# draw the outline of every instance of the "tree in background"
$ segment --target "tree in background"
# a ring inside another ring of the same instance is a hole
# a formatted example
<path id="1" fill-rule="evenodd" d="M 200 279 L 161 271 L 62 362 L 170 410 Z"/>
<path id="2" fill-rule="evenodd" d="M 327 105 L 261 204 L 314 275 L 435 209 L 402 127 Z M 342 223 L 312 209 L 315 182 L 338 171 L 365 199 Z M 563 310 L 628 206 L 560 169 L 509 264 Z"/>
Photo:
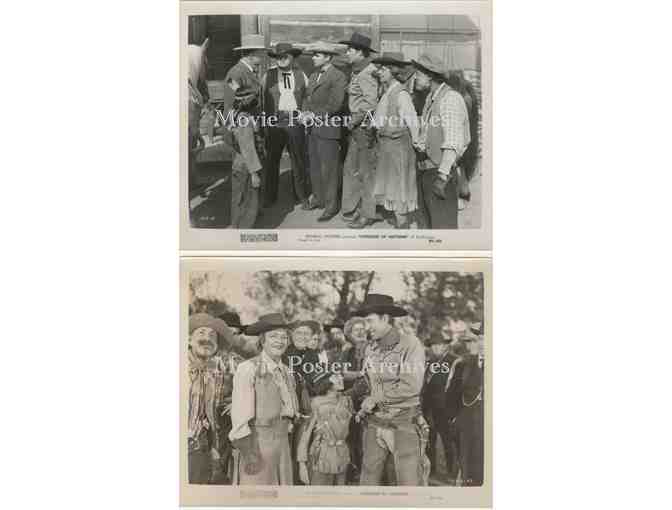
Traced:
<path id="1" fill-rule="evenodd" d="M 225 273 L 216 274 L 211 272 L 193 272 L 189 281 L 190 293 L 190 298 L 189 313 L 207 313 L 215 317 L 227 312 L 231 312 L 238 313 L 238 310 L 226 303 L 220 296 L 222 295 L 220 291 L 225 282 Z"/>
<path id="2" fill-rule="evenodd" d="M 435 331 L 439 329 L 447 317 L 457 320 L 463 320 L 469 323 L 480 323 L 483 319 L 483 306 L 484 294 L 483 275 L 479 273 L 433 272 L 402 272 L 402 279 L 406 286 L 406 297 L 399 303 L 406 308 L 416 320 L 418 336 L 422 339 L 428 338 Z"/>
<path id="3" fill-rule="evenodd" d="M 375 278 L 375 271 L 287 271 L 281 272 L 261 271 L 254 274 L 253 280 L 246 290 L 246 294 L 263 309 L 281 311 L 289 321 L 312 318 L 322 322 L 338 319 L 344 322 L 363 300 Z"/>

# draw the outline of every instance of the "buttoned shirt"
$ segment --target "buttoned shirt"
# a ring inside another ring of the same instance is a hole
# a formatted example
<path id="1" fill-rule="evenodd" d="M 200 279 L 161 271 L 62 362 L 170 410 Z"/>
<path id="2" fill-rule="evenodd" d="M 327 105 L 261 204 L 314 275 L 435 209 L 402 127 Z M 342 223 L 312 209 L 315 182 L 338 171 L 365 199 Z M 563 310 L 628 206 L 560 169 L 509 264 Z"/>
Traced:
<path id="1" fill-rule="evenodd" d="M 353 117 L 357 117 L 358 124 L 364 116 L 365 112 L 375 110 L 378 99 L 378 83 L 373 74 L 376 67 L 367 60 L 357 64 L 353 64 L 353 70 L 347 90 L 348 94 L 348 108 Z"/>
<path id="2" fill-rule="evenodd" d="M 284 111 L 291 112 L 298 109 L 294 93 L 295 83 L 295 77 L 294 73 L 291 69 L 286 71 L 278 68 L 278 86 L 280 94 L 278 106 L 278 111 Z M 304 74 L 305 85 L 307 86 L 307 80 Z"/>
<path id="3" fill-rule="evenodd" d="M 281 417 L 294 418 L 298 413 L 298 400 L 289 379 L 291 376 L 287 367 L 281 362 L 276 362 L 267 355 L 263 350 L 259 360 L 248 360 L 240 364 L 235 374 L 233 382 L 233 393 L 231 413 L 232 427 L 229 437 L 232 441 L 245 437 L 251 433 L 249 423 L 256 415 L 255 378 L 258 373 L 271 373 L 273 381 L 279 390 L 281 398 Z"/>
<path id="4" fill-rule="evenodd" d="M 379 410 L 376 414 L 390 412 L 394 413 L 420 404 L 420 395 L 424 380 L 425 360 L 425 351 L 423 346 L 415 336 L 400 333 L 396 328 L 392 327 L 385 335 L 375 342 L 367 352 L 364 369 L 369 381 L 373 400 L 379 403 Z"/>
<path id="5" fill-rule="evenodd" d="M 419 145 L 422 149 L 426 147 L 428 131 L 430 122 L 437 126 L 436 121 L 431 113 L 434 103 L 445 87 L 449 88 L 442 96 L 439 103 L 439 121 L 443 131 L 443 140 L 441 146 L 443 156 L 439 166 L 439 172 L 448 175 L 453 163 L 462 156 L 470 142 L 469 118 L 465 102 L 459 93 L 451 89 L 443 82 L 427 99 L 423 109 L 422 120 L 420 128 Z"/>

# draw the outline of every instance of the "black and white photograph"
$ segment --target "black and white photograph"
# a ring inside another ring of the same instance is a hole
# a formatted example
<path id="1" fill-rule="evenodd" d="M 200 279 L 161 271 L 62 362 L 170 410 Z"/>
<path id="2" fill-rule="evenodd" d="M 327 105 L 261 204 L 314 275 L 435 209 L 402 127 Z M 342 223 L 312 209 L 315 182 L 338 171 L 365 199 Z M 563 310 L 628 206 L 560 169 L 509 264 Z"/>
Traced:
<path id="1" fill-rule="evenodd" d="M 183 106 L 186 146 L 183 177 L 185 249 L 373 249 L 489 249 L 490 189 L 487 88 L 488 80 L 486 41 L 489 33 L 489 10 L 481 8 L 462 13 L 448 1 L 441 12 L 420 2 L 411 14 L 358 14 L 357 3 L 343 3 L 343 13 L 328 14 L 306 2 L 295 4 L 273 2 L 271 11 L 259 4 L 257 14 L 202 14 L 184 9 Z"/>
<path id="2" fill-rule="evenodd" d="M 418 263 L 418 270 L 408 271 L 406 263 L 379 263 L 375 269 L 340 269 L 357 262 L 321 263 L 322 269 L 307 268 L 306 263 L 295 262 L 297 269 L 274 269 L 288 265 L 277 259 L 271 262 L 213 263 L 206 267 L 193 265 L 183 273 L 185 320 L 184 326 L 183 431 L 181 438 L 183 492 L 233 486 L 235 496 L 248 489 L 271 487 L 293 488 L 305 498 L 315 494 L 310 488 L 379 487 L 394 491 L 400 488 L 446 488 L 445 497 L 437 502 L 450 507 L 452 490 L 485 488 L 487 429 L 484 418 L 487 400 L 486 370 L 490 362 L 487 353 L 487 262 L 465 264 L 458 270 L 456 262 Z M 396 494 L 409 497 L 414 493 L 401 491 Z M 452 265 L 449 271 L 434 269 Z"/>

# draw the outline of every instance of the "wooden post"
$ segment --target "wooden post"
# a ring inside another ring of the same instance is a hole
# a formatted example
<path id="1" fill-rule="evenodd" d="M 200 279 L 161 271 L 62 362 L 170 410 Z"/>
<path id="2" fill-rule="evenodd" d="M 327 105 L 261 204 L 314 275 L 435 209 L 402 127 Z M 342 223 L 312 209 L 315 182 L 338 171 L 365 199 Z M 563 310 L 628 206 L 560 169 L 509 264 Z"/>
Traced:
<path id="1" fill-rule="evenodd" d="M 258 15 L 241 15 L 241 35 L 259 34 L 259 30 Z"/>
<path id="2" fill-rule="evenodd" d="M 380 52 L 381 51 L 380 44 L 381 40 L 380 25 L 380 15 L 371 15 L 371 30 L 372 48 Z"/>

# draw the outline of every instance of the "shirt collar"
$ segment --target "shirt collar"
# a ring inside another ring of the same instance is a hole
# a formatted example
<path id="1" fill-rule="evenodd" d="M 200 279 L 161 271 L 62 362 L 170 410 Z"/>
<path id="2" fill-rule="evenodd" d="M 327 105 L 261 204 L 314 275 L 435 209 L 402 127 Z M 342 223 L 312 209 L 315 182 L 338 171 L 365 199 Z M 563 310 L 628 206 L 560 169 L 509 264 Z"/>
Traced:
<path id="1" fill-rule="evenodd" d="M 354 73 L 358 73 L 360 72 L 368 66 L 371 62 L 371 58 L 364 58 L 364 59 L 356 63 L 352 64 L 352 69 Z"/>
<path id="2" fill-rule="evenodd" d="M 447 85 L 445 83 L 441 83 L 441 84 L 434 92 L 431 97 L 432 102 L 433 101 L 441 90 L 443 90 L 441 89 Z"/>
<path id="3" fill-rule="evenodd" d="M 241 59 L 240 62 L 244 64 L 250 71 L 254 73 L 254 70 L 251 65 L 247 63 L 244 59 Z"/>
<path id="4" fill-rule="evenodd" d="M 376 349 L 385 351 L 386 350 L 391 350 L 399 343 L 400 339 L 400 335 L 398 331 L 395 327 L 391 327 L 390 331 L 382 337 L 377 341 Z"/>
<path id="5" fill-rule="evenodd" d="M 280 363 L 275 361 L 268 356 L 266 352 L 262 350 L 261 357 L 264 362 L 268 368 L 272 371 L 273 371 L 280 367 Z"/>

